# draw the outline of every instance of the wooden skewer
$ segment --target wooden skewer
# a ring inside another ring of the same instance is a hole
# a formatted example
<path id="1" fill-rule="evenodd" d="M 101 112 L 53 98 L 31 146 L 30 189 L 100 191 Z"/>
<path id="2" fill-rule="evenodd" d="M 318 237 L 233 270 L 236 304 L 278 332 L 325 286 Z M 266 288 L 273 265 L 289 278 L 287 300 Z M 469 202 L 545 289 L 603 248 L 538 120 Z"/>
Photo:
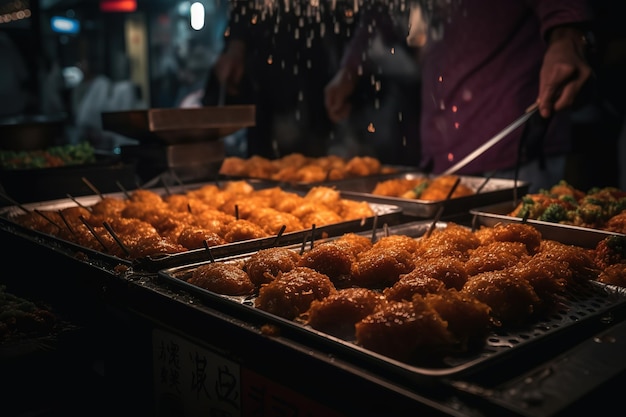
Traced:
<path id="1" fill-rule="evenodd" d="M 81 177 L 82 181 L 96 194 L 100 196 L 101 199 L 104 199 L 104 197 L 100 191 L 85 177 Z"/>
<path id="2" fill-rule="evenodd" d="M 204 240 L 203 243 L 206 250 L 209 256 L 210 261 L 211 263 L 215 262 L 215 259 L 210 248 L 207 240 Z"/>
<path id="3" fill-rule="evenodd" d="M 98 235 L 93 228 L 82 215 L 78 217 L 81 221 L 87 228 L 94 237 L 100 244 L 103 248 L 105 253 L 109 253 L 109 249 L 106 245 L 104 241 Z"/>
<path id="4" fill-rule="evenodd" d="M 66 196 L 76 203 L 79 206 L 91 212 L 92 212 L 92 207 L 86 206 L 81 203 L 74 197 L 69 194 L 66 194 Z"/>
<path id="5" fill-rule="evenodd" d="M 124 252 L 126 256 L 130 256 L 130 252 L 128 248 L 126 246 L 119 238 L 108 222 L 104 221 L 103 225 L 105 228 L 111 235 L 116 242 Z"/>
<path id="6" fill-rule="evenodd" d="M 35 209 L 34 212 L 41 216 L 50 223 L 58 228 L 59 230 L 63 228 L 60 226 L 49 217 L 43 212 L 39 210 Z"/>
<path id="7" fill-rule="evenodd" d="M 72 234 L 73 235 L 75 236 L 76 234 L 75 232 L 67 220 L 62 210 L 58 210 L 58 213 L 61 218 L 68 229 Z"/>
<path id="8" fill-rule="evenodd" d="M 127 199 L 131 198 L 129 193 L 123 185 L 118 181 L 116 181 L 116 184 L 124 194 Z"/>
<path id="9" fill-rule="evenodd" d="M 285 231 L 286 229 L 286 225 L 282 225 L 282 226 L 277 235 L 272 245 L 273 246 L 277 246 L 281 237 Z"/>

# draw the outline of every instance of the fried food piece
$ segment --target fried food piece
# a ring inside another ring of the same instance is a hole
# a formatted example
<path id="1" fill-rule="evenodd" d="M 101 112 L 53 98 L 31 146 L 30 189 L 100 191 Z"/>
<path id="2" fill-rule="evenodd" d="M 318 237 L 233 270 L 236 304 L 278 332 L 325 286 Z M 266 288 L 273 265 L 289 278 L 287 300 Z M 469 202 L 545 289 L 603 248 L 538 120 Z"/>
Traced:
<path id="1" fill-rule="evenodd" d="M 117 216 L 119 216 L 121 212 L 126 206 L 126 201 L 119 198 L 113 197 L 104 197 L 90 207 L 92 215 L 96 216 L 100 216 L 105 219 Z"/>
<path id="2" fill-rule="evenodd" d="M 273 248 L 262 249 L 256 252 L 244 261 L 244 267 L 253 283 L 257 288 L 266 283 L 273 281 L 280 272 L 287 272 L 296 267 L 301 259 L 299 252 L 283 247 L 271 247 Z"/>
<path id="3" fill-rule="evenodd" d="M 210 247 L 219 245 L 226 244 L 226 240 L 212 230 L 194 227 L 185 226 L 180 232 L 178 236 L 177 242 L 181 245 L 188 249 L 198 249 L 203 248 L 205 244 Z"/>
<path id="4" fill-rule="evenodd" d="M 339 203 L 338 209 L 338 213 L 340 217 L 344 220 L 353 220 L 365 218 L 374 216 L 375 212 L 367 201 L 358 201 L 345 199 L 341 199 Z"/>
<path id="5" fill-rule="evenodd" d="M 599 275 L 596 281 L 609 285 L 613 285 L 622 287 L 626 287 L 626 263 L 618 263 L 607 266 Z"/>
<path id="6" fill-rule="evenodd" d="M 496 324 L 491 315 L 491 309 L 487 304 L 468 294 L 452 289 L 446 289 L 435 293 L 429 293 L 424 296 L 426 303 L 432 307 L 448 324 L 447 328 L 457 340 L 454 349 L 461 352 L 484 345 L 486 336 L 489 332 Z"/>
<path id="7" fill-rule="evenodd" d="M 335 244 L 345 248 L 354 256 L 356 257 L 359 253 L 367 251 L 373 247 L 372 241 L 368 237 L 354 233 L 345 233 L 338 238 L 333 241 Z"/>
<path id="8" fill-rule="evenodd" d="M 514 275 L 529 282 L 539 297 L 548 304 L 555 300 L 559 294 L 563 294 L 572 276 L 572 272 L 567 262 L 561 260 L 548 258 L 541 256 L 535 256 L 521 262 L 510 270 Z"/>
<path id="9" fill-rule="evenodd" d="M 375 158 L 367 156 L 355 156 L 350 159 L 346 164 L 345 169 L 349 176 L 366 176 L 375 174 L 379 173 L 381 168 L 381 164 L 379 160 Z"/>
<path id="10" fill-rule="evenodd" d="M 255 301 L 255 307 L 283 318 L 292 320 L 308 310 L 313 300 L 320 300 L 337 291 L 329 277 L 310 268 L 302 267 L 297 267 L 287 272 L 281 272 L 274 280 L 267 284 L 262 285 L 259 290 L 259 294 Z"/>
<path id="11" fill-rule="evenodd" d="M 592 279 L 596 279 L 600 271 L 596 265 L 594 258 L 596 252 L 592 249 L 588 249 L 577 246 L 565 244 L 557 241 L 543 239 L 540 250 L 535 256 L 567 262 L 569 267 L 572 272 L 572 278 L 585 280 Z"/>
<path id="12" fill-rule="evenodd" d="M 291 232 L 303 230 L 305 227 L 301 221 L 294 215 L 286 212 L 282 212 L 269 207 L 259 208 L 253 211 L 248 218 L 248 220 L 262 227 L 264 231 L 271 235 L 277 234 L 284 225 L 285 227 L 285 232 Z"/>
<path id="13" fill-rule="evenodd" d="M 351 276 L 352 284 L 357 286 L 374 289 L 387 287 L 392 285 L 399 279 L 401 275 L 410 272 L 414 267 L 413 255 L 402 248 L 396 248 L 392 247 L 377 249 L 374 247 L 368 251 L 362 253 L 357 257 L 357 261 L 352 265 Z"/>
<path id="14" fill-rule="evenodd" d="M 610 218 L 606 223 L 604 229 L 608 231 L 620 233 L 626 233 L 626 211 L 624 211 Z"/>
<path id="15" fill-rule="evenodd" d="M 341 215 L 330 209 L 325 208 L 321 210 L 311 211 L 301 217 L 302 229 L 309 228 L 313 227 L 313 225 L 320 226 L 329 225 L 339 223 L 344 221 Z"/>
<path id="16" fill-rule="evenodd" d="M 338 204 L 341 199 L 341 195 L 339 191 L 330 187 L 322 186 L 317 186 L 312 188 L 305 194 L 304 198 L 310 201 L 319 203 L 324 205 L 330 208 Z"/>
<path id="17" fill-rule="evenodd" d="M 242 177 L 247 176 L 247 163 L 246 159 L 240 157 L 234 156 L 224 158 L 224 159 L 220 168 L 219 173 L 226 176 L 237 176 Z"/>
<path id="18" fill-rule="evenodd" d="M 468 278 L 468 273 L 465 264 L 459 259 L 453 256 L 440 256 L 442 257 L 424 259 L 416 258 L 415 263 L 415 267 L 408 275 L 412 276 L 433 278 L 443 283 L 446 288 L 453 288 L 461 290 Z"/>
<path id="19" fill-rule="evenodd" d="M 224 230 L 224 239 L 229 243 L 252 239 L 256 239 L 271 236 L 262 227 L 250 221 L 243 219 L 235 220 L 225 225 Z"/>
<path id="20" fill-rule="evenodd" d="M 626 236 L 609 236 L 599 241 L 596 245 L 594 256 L 594 261 L 598 268 L 605 269 L 609 266 L 614 264 L 626 262 Z"/>
<path id="21" fill-rule="evenodd" d="M 431 180 L 428 185 L 417 198 L 422 200 L 433 201 L 445 200 L 459 177 L 455 175 L 442 175 Z M 461 183 L 459 183 L 450 198 L 455 198 L 472 195 L 475 193 L 471 188 Z"/>
<path id="22" fill-rule="evenodd" d="M 470 229 L 457 224 L 453 222 L 448 222 L 444 228 L 435 228 L 429 236 L 424 235 L 419 240 L 420 246 L 417 253 L 420 257 L 427 258 L 439 257 L 445 255 L 454 256 L 460 259 L 465 260 L 469 258 L 469 250 L 477 248 L 480 244 L 480 241 Z"/>
<path id="23" fill-rule="evenodd" d="M 303 253 L 298 264 L 299 266 L 306 267 L 313 269 L 328 276 L 333 283 L 338 288 L 343 288 L 351 285 L 351 275 L 352 265 L 356 260 L 356 256 L 350 249 L 347 243 L 342 244 L 336 241 L 329 241 L 318 245 Z"/>
<path id="24" fill-rule="evenodd" d="M 442 319 L 435 309 L 431 306 L 420 296 L 416 295 L 412 301 L 390 302 L 382 305 L 381 309 L 367 316 L 355 324 L 355 338 L 358 345 L 378 353 L 401 361 L 408 362 L 421 358 L 422 354 L 431 354 L 443 346 L 447 347 L 454 344 L 456 340 L 449 330 L 447 322 Z"/>
<path id="25" fill-rule="evenodd" d="M 412 237 L 405 235 L 390 235 L 388 236 L 384 236 L 378 239 L 373 246 L 373 249 L 395 248 L 399 249 L 403 249 L 410 253 L 415 253 L 418 249 L 420 245 L 417 240 Z"/>
<path id="26" fill-rule="evenodd" d="M 445 284 L 441 281 L 435 278 L 419 273 L 413 273 L 415 270 L 407 274 L 401 275 L 399 280 L 390 287 L 388 287 L 383 290 L 383 294 L 388 301 L 411 301 L 414 294 L 420 294 L 424 296 L 429 293 L 436 293 L 445 289 Z"/>
<path id="27" fill-rule="evenodd" d="M 201 265 L 194 270 L 191 277 L 186 281 L 189 283 L 210 291 L 220 294 L 229 295 L 248 295 L 253 293 L 255 289 L 254 285 L 245 271 L 237 265 L 223 262 L 213 262 Z"/>
<path id="28" fill-rule="evenodd" d="M 470 250 L 470 254 L 469 258 L 465 264 L 466 271 L 468 276 L 476 275 L 483 272 L 500 270 L 514 266 L 519 262 L 531 258 L 528 254 L 526 245 L 522 242 L 502 241 L 494 241 L 488 244 L 479 246 L 475 249 Z"/>
<path id="29" fill-rule="evenodd" d="M 372 191 L 372 194 L 376 195 L 392 197 L 400 197 L 413 190 L 420 185 L 427 183 L 428 179 L 425 177 L 419 177 L 417 178 L 395 178 L 378 182 Z M 416 194 L 413 198 L 417 198 Z"/>
<path id="30" fill-rule="evenodd" d="M 535 313 L 537 307 L 541 300 L 530 283 L 517 277 L 510 271 L 506 269 L 502 270 L 485 272 L 470 277 L 461 291 L 466 294 L 470 294 L 491 308 L 493 317 L 502 325 L 519 326 L 525 325 Z"/>
<path id="31" fill-rule="evenodd" d="M 506 242 L 521 242 L 525 244 L 527 249 L 528 254 L 533 255 L 540 250 L 542 239 L 542 234 L 532 225 L 525 223 L 505 223 L 507 224 L 497 223 L 493 228 L 492 235 L 493 241 Z"/>
<path id="32" fill-rule="evenodd" d="M 340 289 L 336 292 L 320 300 L 313 300 L 308 311 L 303 316 L 304 323 L 309 325 L 315 329 L 335 336 L 345 340 L 352 340 L 355 336 L 355 324 L 368 315 L 373 313 L 378 310 L 385 301 L 384 295 L 370 289 L 354 288 L 350 288 Z"/>

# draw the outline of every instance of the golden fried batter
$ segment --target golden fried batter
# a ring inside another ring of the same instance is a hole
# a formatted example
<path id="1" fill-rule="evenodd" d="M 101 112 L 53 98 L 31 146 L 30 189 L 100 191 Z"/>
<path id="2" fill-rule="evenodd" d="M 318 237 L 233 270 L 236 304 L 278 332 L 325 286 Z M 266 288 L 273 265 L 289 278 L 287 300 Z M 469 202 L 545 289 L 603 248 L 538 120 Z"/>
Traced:
<path id="1" fill-rule="evenodd" d="M 204 264 L 196 268 L 187 282 L 202 288 L 219 294 L 230 295 L 247 295 L 252 294 L 255 288 L 247 273 L 237 265 L 221 262 L 211 262 L 213 263 Z"/>
<path id="2" fill-rule="evenodd" d="M 393 285 L 399 279 L 400 275 L 410 272 L 414 267 L 413 255 L 402 248 L 387 247 L 380 250 L 373 248 L 366 252 L 359 254 L 357 260 L 352 266 L 351 276 L 353 285 L 374 289 L 378 288 L 382 288 Z"/>
<path id="3" fill-rule="evenodd" d="M 386 356 L 405 362 L 414 360 L 420 357 L 422 353 L 429 353 L 436 352 L 439 347 L 453 345 L 456 340 L 447 328 L 448 324 L 441 317 L 421 296 L 417 295 L 411 301 L 391 302 L 384 304 L 380 310 L 367 316 L 355 324 L 355 331 L 356 343 L 365 348 Z"/>
<path id="4" fill-rule="evenodd" d="M 446 288 L 453 288 L 461 290 L 468 278 L 468 273 L 465 264 L 459 259 L 453 256 L 441 256 L 441 257 L 422 259 L 418 257 L 415 261 L 415 268 L 408 275 L 434 278 L 442 282 Z"/>
<path id="5" fill-rule="evenodd" d="M 470 294 L 489 306 L 495 319 L 504 325 L 519 326 L 526 324 L 536 311 L 536 307 L 541 301 L 529 281 L 518 279 L 510 270 L 502 270 L 485 272 L 470 277 L 462 290 L 463 293 Z"/>
<path id="6" fill-rule="evenodd" d="M 470 254 L 469 258 L 465 264 L 466 271 L 469 276 L 475 275 L 479 273 L 504 269 L 515 265 L 519 262 L 530 258 L 527 251 L 525 244 L 521 242 L 503 241 L 495 241 L 488 244 L 479 246 L 475 249 L 470 250 Z"/>
<path id="7" fill-rule="evenodd" d="M 313 300 L 309 309 L 303 316 L 304 322 L 317 330 L 325 332 L 345 340 L 350 340 L 354 339 L 355 333 L 355 324 L 368 315 L 378 310 L 385 301 L 385 298 L 379 293 L 370 289 L 360 288 L 344 288 L 320 300 Z"/>
<path id="8" fill-rule="evenodd" d="M 328 276 L 337 288 L 342 288 L 351 285 L 351 273 L 352 265 L 356 260 L 355 254 L 352 253 L 349 247 L 345 244 L 340 244 L 339 242 L 329 241 L 318 245 L 303 253 L 299 262 L 299 266 L 307 267 L 315 270 Z"/>
<path id="9" fill-rule="evenodd" d="M 292 320 L 308 310 L 313 300 L 319 300 L 324 298 L 337 291 L 328 276 L 310 268 L 302 267 L 297 267 L 287 272 L 281 272 L 274 280 L 267 284 L 263 284 L 259 290 L 259 294 L 255 301 L 255 307 L 284 318 Z"/>
<path id="10" fill-rule="evenodd" d="M 244 261 L 244 268 L 247 272 L 251 280 L 256 287 L 260 287 L 263 283 L 268 283 L 275 279 L 279 272 L 287 272 L 294 268 L 300 260 L 300 254 L 293 250 L 282 247 L 271 247 L 273 248 L 262 249 L 256 252 Z"/>
<path id="11" fill-rule="evenodd" d="M 383 295 L 390 301 L 408 301 L 412 300 L 413 295 L 417 293 L 423 295 L 423 296 L 429 293 L 435 293 L 445 289 L 445 284 L 441 281 L 435 278 L 417 273 L 414 270 L 407 274 L 401 275 L 399 280 L 390 287 L 385 288 L 383 291 Z"/>
<path id="12" fill-rule="evenodd" d="M 473 296 L 453 289 L 446 289 L 436 293 L 429 293 L 424 296 L 425 301 L 448 323 L 448 329 L 458 341 L 453 348 L 461 352 L 484 345 L 486 336 L 489 332 L 496 324 L 491 315 L 491 308 Z"/>

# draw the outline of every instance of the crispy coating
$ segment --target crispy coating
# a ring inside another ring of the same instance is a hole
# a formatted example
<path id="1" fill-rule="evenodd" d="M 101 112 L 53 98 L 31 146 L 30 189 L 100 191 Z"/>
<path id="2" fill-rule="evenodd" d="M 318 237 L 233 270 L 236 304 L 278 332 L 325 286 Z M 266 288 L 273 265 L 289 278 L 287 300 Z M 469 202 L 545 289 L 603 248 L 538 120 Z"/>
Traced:
<path id="1" fill-rule="evenodd" d="M 599 271 L 594 260 L 594 250 L 566 244 L 557 241 L 544 239 L 541 244 L 541 250 L 534 256 L 545 257 L 551 259 L 567 262 L 569 268 L 572 272 L 572 279 L 596 279 Z"/>
<path id="2" fill-rule="evenodd" d="M 504 224 L 500 223 L 493 226 L 492 236 L 494 241 L 505 242 L 521 242 L 525 244 L 527 249 L 528 254 L 532 255 L 539 251 L 542 239 L 541 233 L 532 225 L 525 223 L 508 223 Z"/>
<path id="3" fill-rule="evenodd" d="M 413 255 L 402 248 L 396 248 L 392 247 L 377 249 L 373 248 L 358 255 L 357 261 L 353 263 L 351 274 L 352 285 L 375 289 L 378 288 L 384 288 L 392 285 L 399 279 L 401 275 L 410 272 L 414 267 Z"/>
<path id="4" fill-rule="evenodd" d="M 292 320 L 308 310 L 312 301 L 322 299 L 337 291 L 329 277 L 310 268 L 302 267 L 297 267 L 287 272 L 281 272 L 274 280 L 267 284 L 262 285 L 259 290 L 259 294 L 255 301 L 255 307 L 284 318 Z"/>
<path id="5" fill-rule="evenodd" d="M 273 281 L 280 272 L 287 272 L 297 266 L 300 260 L 300 254 L 290 249 L 282 247 L 273 247 L 259 250 L 246 259 L 244 263 L 244 268 L 247 272 L 251 280 L 256 287 L 260 287 L 263 284 Z"/>
<path id="6" fill-rule="evenodd" d="M 525 244 L 521 242 L 505 241 L 494 241 L 488 244 L 480 246 L 475 249 L 470 250 L 470 254 L 469 258 L 465 264 L 466 271 L 469 276 L 475 275 L 484 272 L 504 269 L 515 265 L 519 262 L 530 258 L 527 251 Z"/>
<path id="7" fill-rule="evenodd" d="M 380 250 L 391 247 L 392 248 L 403 249 L 410 253 L 415 253 L 419 247 L 419 244 L 417 240 L 409 236 L 403 235 L 391 235 L 387 236 L 384 236 L 374 243 L 373 249 Z"/>
<path id="8" fill-rule="evenodd" d="M 262 227 L 250 221 L 243 219 L 235 220 L 225 225 L 224 230 L 224 239 L 229 243 L 258 238 L 268 237 L 269 235 Z"/>
<path id="9" fill-rule="evenodd" d="M 457 341 L 453 348 L 459 351 L 463 352 L 476 347 L 484 345 L 486 336 L 489 332 L 496 324 L 491 315 L 491 309 L 487 304 L 468 294 L 452 289 L 445 289 L 442 291 L 424 295 L 425 300 L 448 324 L 448 330 L 453 334 Z"/>
<path id="10" fill-rule="evenodd" d="M 178 243 L 188 249 L 199 249 L 204 247 L 205 243 L 210 247 L 220 245 L 227 243 L 223 238 L 212 230 L 200 228 L 194 228 L 186 226 L 185 225 L 178 236 Z"/>
<path id="11" fill-rule="evenodd" d="M 299 262 L 299 266 L 309 267 L 328 276 L 337 288 L 343 288 L 352 285 L 351 276 L 353 262 L 356 262 L 356 254 L 345 240 L 343 243 L 336 240 L 322 243 L 303 253 Z"/>
<path id="12" fill-rule="evenodd" d="M 390 301 L 411 301 L 414 294 L 420 294 L 424 296 L 429 293 L 436 293 L 445 289 L 445 284 L 441 281 L 435 278 L 417 273 L 414 270 L 407 274 L 401 275 L 399 280 L 390 287 L 385 288 L 383 291 L 383 295 Z"/>
<path id="13" fill-rule="evenodd" d="M 378 310 L 385 301 L 384 295 L 369 289 L 352 287 L 354 288 L 350 288 L 340 289 L 336 292 L 320 300 L 313 300 L 308 311 L 305 314 L 303 318 L 305 323 L 316 329 L 346 340 L 352 340 L 355 336 L 355 324 L 368 315 Z"/>
<path id="14" fill-rule="evenodd" d="M 420 199 L 430 201 L 438 201 L 446 199 L 455 183 L 459 177 L 455 175 L 443 175 L 434 178 L 418 197 Z M 455 198 L 473 195 L 475 192 L 469 187 L 461 183 L 459 183 L 450 197 Z"/>
<path id="15" fill-rule="evenodd" d="M 563 294 L 572 277 L 572 273 L 567 262 L 561 260 L 548 258 L 541 256 L 535 256 L 521 262 L 511 269 L 514 275 L 529 282 L 539 297 L 544 301 L 549 303 L 556 300 L 558 295 Z"/>
<path id="16" fill-rule="evenodd" d="M 383 305 L 381 309 L 367 316 L 355 325 L 355 330 L 356 343 L 365 348 L 401 361 L 412 361 L 420 358 L 422 353 L 435 353 L 439 347 L 448 346 L 455 343 L 455 339 L 448 329 L 447 322 L 443 320 L 433 307 L 428 304 L 421 296 L 416 295 L 412 301 L 390 302 Z"/>
<path id="17" fill-rule="evenodd" d="M 509 269 L 485 272 L 470 277 L 463 288 L 462 292 L 473 296 L 491 308 L 493 317 L 503 325 L 518 326 L 526 324 L 536 311 L 536 307 L 541 301 L 531 284 L 527 280 L 518 279 Z"/>
<path id="18" fill-rule="evenodd" d="M 223 262 L 213 262 L 201 265 L 194 270 L 191 277 L 186 281 L 189 283 L 219 294 L 230 295 L 247 295 L 252 294 L 255 288 L 247 273 L 237 265 Z"/>
<path id="19" fill-rule="evenodd" d="M 444 284 L 445 288 L 453 288 L 461 290 L 468 278 L 468 273 L 465 264 L 459 259 L 453 256 L 440 256 L 442 257 L 424 259 L 420 258 L 416 258 L 415 263 L 415 267 L 408 275 L 419 277 L 427 277 L 436 279 Z"/>
<path id="20" fill-rule="evenodd" d="M 446 255 L 454 256 L 459 258 L 465 260 L 469 257 L 469 250 L 474 249 L 480 245 L 480 241 L 470 229 L 459 225 L 453 222 L 449 222 L 444 228 L 435 228 L 429 236 L 424 235 L 419 239 L 420 247 L 418 251 L 419 256 L 426 258 L 438 257 Z"/>
<path id="21" fill-rule="evenodd" d="M 619 263 L 610 265 L 603 270 L 599 275 L 597 279 L 599 282 L 610 285 L 614 285 L 622 287 L 626 287 L 626 263 Z"/>

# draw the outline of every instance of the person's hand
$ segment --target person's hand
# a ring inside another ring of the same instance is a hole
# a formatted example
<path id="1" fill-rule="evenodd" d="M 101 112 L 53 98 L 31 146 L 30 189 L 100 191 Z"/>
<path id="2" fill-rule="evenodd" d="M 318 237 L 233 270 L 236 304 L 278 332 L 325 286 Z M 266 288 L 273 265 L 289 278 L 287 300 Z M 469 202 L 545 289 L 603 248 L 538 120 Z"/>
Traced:
<path id="1" fill-rule="evenodd" d="M 559 27 L 552 30 L 540 73 L 540 81 L 538 97 L 539 111 L 544 118 L 548 118 L 556 111 L 560 111 L 573 105 L 578 94 L 592 74 L 592 70 L 585 56 L 585 42 L 582 32 L 575 28 Z"/>
<path id="2" fill-rule="evenodd" d="M 326 111 L 330 120 L 336 123 L 340 122 L 348 118 L 351 108 L 350 98 L 356 87 L 357 81 L 356 76 L 346 69 L 342 67 L 335 75 L 331 81 L 327 84 L 324 90 Z"/>
<path id="3" fill-rule="evenodd" d="M 245 72 L 245 58 L 246 48 L 244 42 L 237 40 L 232 40 L 225 51 L 219 56 L 214 66 L 214 72 L 220 84 L 225 87 L 226 93 L 232 96 L 238 95 L 242 78 Z"/>

